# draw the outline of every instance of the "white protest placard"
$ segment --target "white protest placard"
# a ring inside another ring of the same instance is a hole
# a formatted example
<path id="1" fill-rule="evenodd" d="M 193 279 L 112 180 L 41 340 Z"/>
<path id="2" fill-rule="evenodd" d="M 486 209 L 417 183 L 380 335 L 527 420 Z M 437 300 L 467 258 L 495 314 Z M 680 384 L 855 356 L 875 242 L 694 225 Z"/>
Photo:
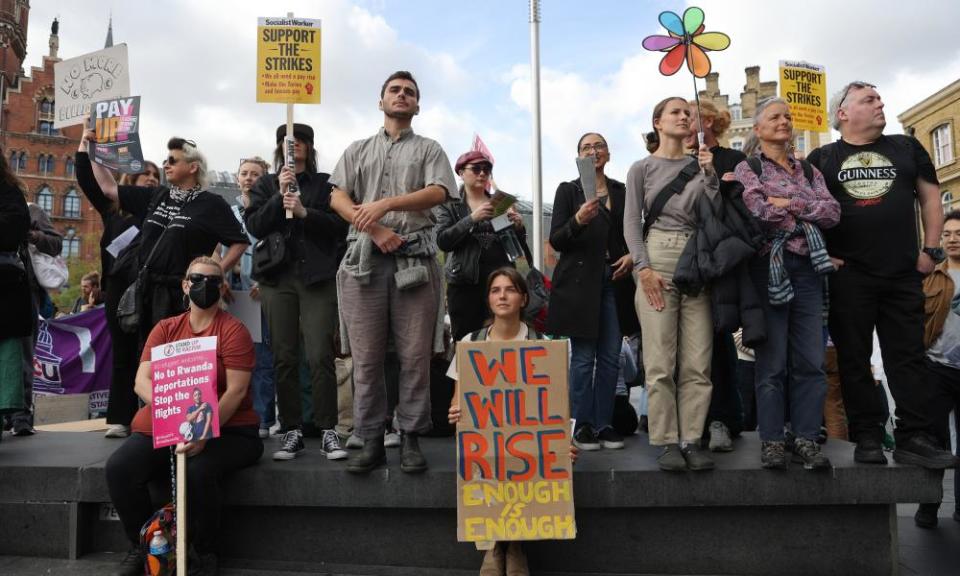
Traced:
<path id="1" fill-rule="evenodd" d="M 261 309 L 261 305 L 259 301 L 252 298 L 249 290 L 232 291 L 233 301 L 228 306 L 228 312 L 243 323 L 247 328 L 250 333 L 252 340 L 256 343 L 262 343 Z"/>
<path id="2" fill-rule="evenodd" d="M 61 128 L 83 123 L 89 115 L 91 104 L 98 101 L 130 96 L 130 87 L 127 48 L 126 44 L 119 44 L 109 48 L 59 62 L 54 65 L 55 79 L 55 107 L 54 128 Z"/>

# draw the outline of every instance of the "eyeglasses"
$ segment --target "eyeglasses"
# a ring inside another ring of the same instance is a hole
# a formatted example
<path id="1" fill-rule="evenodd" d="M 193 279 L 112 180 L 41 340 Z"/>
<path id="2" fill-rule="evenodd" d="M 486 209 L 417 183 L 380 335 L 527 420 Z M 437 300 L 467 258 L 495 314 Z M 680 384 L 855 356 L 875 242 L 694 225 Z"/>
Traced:
<path id="1" fill-rule="evenodd" d="M 492 174 L 492 166 L 485 164 L 478 165 L 469 165 L 464 168 L 471 171 L 474 175 L 479 175 L 483 173 Z"/>
<path id="2" fill-rule="evenodd" d="M 584 144 L 580 149 L 580 153 L 587 153 L 592 150 L 596 153 L 602 152 L 608 148 L 607 144 L 600 142 L 593 144 Z"/>
<path id="3" fill-rule="evenodd" d="M 199 273 L 192 273 L 188 275 L 188 279 L 192 285 L 201 282 L 206 282 L 216 286 L 223 284 L 223 277 L 220 275 L 206 275 Z"/>
<path id="4" fill-rule="evenodd" d="M 171 155 L 167 157 L 167 158 L 163 160 L 163 165 L 168 166 L 174 166 L 181 160 L 176 158 Z"/>

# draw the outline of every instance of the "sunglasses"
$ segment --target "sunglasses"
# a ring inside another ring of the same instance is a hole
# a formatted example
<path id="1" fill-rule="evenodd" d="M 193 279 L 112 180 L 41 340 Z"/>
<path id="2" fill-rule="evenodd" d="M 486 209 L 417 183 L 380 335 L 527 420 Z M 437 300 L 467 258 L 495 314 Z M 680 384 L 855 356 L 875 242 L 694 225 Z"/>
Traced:
<path id="1" fill-rule="evenodd" d="M 474 174 L 479 175 L 483 173 L 492 174 L 492 166 L 485 164 L 481 164 L 479 165 L 469 165 L 464 168 L 468 170 Z"/>
<path id="2" fill-rule="evenodd" d="M 188 275 L 188 279 L 192 285 L 201 282 L 206 282 L 216 286 L 222 285 L 223 281 L 223 277 L 219 275 L 206 275 L 199 273 L 192 273 Z"/>

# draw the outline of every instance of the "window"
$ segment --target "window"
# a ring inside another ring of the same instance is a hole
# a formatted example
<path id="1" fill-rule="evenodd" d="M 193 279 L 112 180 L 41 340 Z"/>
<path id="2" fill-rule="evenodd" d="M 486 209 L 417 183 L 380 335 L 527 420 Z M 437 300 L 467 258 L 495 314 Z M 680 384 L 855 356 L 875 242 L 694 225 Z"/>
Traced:
<path id="1" fill-rule="evenodd" d="M 53 155 L 45 155 L 41 154 L 38 158 L 38 174 L 53 174 L 55 167 L 55 160 Z"/>
<path id="2" fill-rule="evenodd" d="M 63 204 L 63 216 L 66 218 L 81 218 L 81 203 L 80 198 L 75 189 L 70 189 L 64 197 Z"/>
<path id="3" fill-rule="evenodd" d="M 73 158 L 67 158 L 65 166 L 65 175 L 67 178 L 71 178 L 75 176 L 75 164 Z"/>
<path id="4" fill-rule="evenodd" d="M 952 192 L 948 191 L 943 193 L 942 198 L 942 204 L 945 210 L 951 206 L 953 202 L 953 197 Z"/>
<path id="5" fill-rule="evenodd" d="M 80 256 L 80 245 L 81 241 L 79 237 L 76 236 L 76 232 L 74 228 L 70 227 L 67 230 L 63 240 L 63 248 L 61 254 L 64 258 L 75 258 Z"/>
<path id="6" fill-rule="evenodd" d="M 59 131 L 53 127 L 53 121 L 39 121 L 38 132 L 42 135 L 47 135 L 49 136 L 54 135 L 58 135 Z"/>
<path id="7" fill-rule="evenodd" d="M 19 168 L 18 154 L 16 151 L 12 151 L 10 155 L 9 164 L 11 171 L 17 172 Z"/>
<path id="8" fill-rule="evenodd" d="M 730 113 L 732 121 L 737 121 L 742 120 L 742 109 L 740 105 L 734 105 L 729 108 Z"/>
<path id="9" fill-rule="evenodd" d="M 951 124 L 942 124 L 934 129 L 932 134 L 933 138 L 933 144 L 935 160 L 935 165 L 940 166 L 948 163 L 953 160 L 953 146 L 951 134 Z"/>
<path id="10" fill-rule="evenodd" d="M 801 155 L 805 154 L 806 148 L 806 142 L 804 134 L 798 134 L 796 137 L 796 147 L 795 149 L 796 153 L 801 154 Z"/>
<path id="11" fill-rule="evenodd" d="M 54 102 L 46 98 L 41 101 L 40 106 L 40 112 L 41 116 L 51 116 L 54 111 Z"/>
<path id="12" fill-rule="evenodd" d="M 23 171 L 27 170 L 27 156 L 26 152 L 20 152 L 19 159 L 17 163 L 17 171 Z"/>
<path id="13" fill-rule="evenodd" d="M 731 148 L 735 150 L 741 151 L 743 148 L 743 144 L 744 144 L 742 140 L 736 140 L 731 142 Z"/>
<path id="14" fill-rule="evenodd" d="M 53 207 L 53 194 L 48 186 L 44 185 L 38 192 L 36 198 L 36 203 L 45 211 L 49 214 L 52 213 Z"/>

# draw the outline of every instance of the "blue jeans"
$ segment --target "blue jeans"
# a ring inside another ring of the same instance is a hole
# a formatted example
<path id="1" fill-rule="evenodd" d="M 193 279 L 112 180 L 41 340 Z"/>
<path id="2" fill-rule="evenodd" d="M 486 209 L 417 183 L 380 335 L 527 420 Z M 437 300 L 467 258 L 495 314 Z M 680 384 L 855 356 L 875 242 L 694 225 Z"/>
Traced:
<path id="1" fill-rule="evenodd" d="M 276 421 L 276 393 L 273 356 L 270 346 L 270 335 L 267 321 L 261 311 L 261 327 L 262 341 L 255 344 L 256 365 L 252 375 L 251 383 L 254 408 L 260 418 L 261 427 L 268 428 L 274 425 Z"/>
<path id="2" fill-rule="evenodd" d="M 586 338 L 571 338 L 570 393 L 571 413 L 575 419 L 578 427 L 583 424 L 590 424 L 594 430 L 599 431 L 611 425 L 618 376 L 621 345 L 621 337 L 616 308 L 615 295 L 610 268 L 607 266 L 602 286 L 598 337 L 594 339 Z"/>
<path id="3" fill-rule="evenodd" d="M 764 311 L 767 334 L 766 342 L 755 347 L 756 360 L 755 373 L 758 429 L 761 441 L 780 441 L 784 440 L 785 404 L 789 401 L 789 418 L 793 431 L 797 437 L 816 441 L 821 426 L 827 387 L 824 367 L 825 351 L 823 336 L 823 279 L 813 268 L 808 256 L 802 256 L 784 252 L 784 264 L 795 293 L 793 300 L 785 305 L 771 306 L 769 302 L 767 283 L 769 271 L 769 256 L 757 257 L 751 264 L 751 275 Z"/>

